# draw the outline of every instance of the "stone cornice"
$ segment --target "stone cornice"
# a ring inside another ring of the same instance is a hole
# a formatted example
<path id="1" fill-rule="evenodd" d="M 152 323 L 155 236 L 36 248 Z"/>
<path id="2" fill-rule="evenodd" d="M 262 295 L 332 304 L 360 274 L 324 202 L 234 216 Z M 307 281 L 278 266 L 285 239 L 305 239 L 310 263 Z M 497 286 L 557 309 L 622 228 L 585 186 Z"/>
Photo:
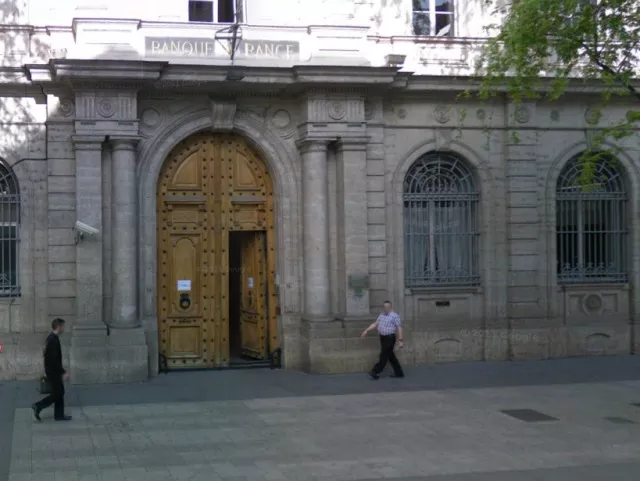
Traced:
<path id="1" fill-rule="evenodd" d="M 297 66 L 292 68 L 265 67 L 251 66 L 239 68 L 243 76 L 242 80 L 231 82 L 227 80 L 230 65 L 172 65 L 167 62 L 161 62 L 106 60 L 79 60 L 55 59 L 46 64 L 24 65 L 29 81 L 46 85 L 62 83 L 72 86 L 75 90 L 142 89 L 158 86 L 164 88 L 175 83 L 175 88 L 187 90 L 191 88 L 219 90 L 221 84 L 227 88 L 239 92 L 253 88 L 258 85 L 267 85 L 271 88 L 287 89 L 295 93 L 311 88 L 327 89 L 360 88 L 362 93 L 367 93 L 368 89 L 378 87 L 385 90 L 395 83 L 398 68 L 384 67 Z"/>
<path id="2" fill-rule="evenodd" d="M 393 83 L 399 70 L 397 67 L 343 66 L 295 66 L 292 70 L 295 79 L 297 83 L 310 85 L 325 84 L 334 85 L 338 84 L 345 85 L 382 85 L 387 86 Z"/>
<path id="3" fill-rule="evenodd" d="M 23 66 L 28 80 L 12 71 L 13 79 L 0 85 L 0 92 L 18 96 L 34 96 L 41 92 L 40 87 L 51 88 L 65 85 L 76 90 L 102 90 L 117 89 L 142 90 L 172 87 L 176 90 L 187 92 L 195 91 L 223 93 L 230 90 L 238 96 L 264 86 L 281 94 L 285 93 L 293 95 L 314 92 L 335 92 L 371 94 L 379 94 L 386 91 L 405 94 L 446 91 L 454 93 L 478 89 L 478 79 L 471 76 L 420 76 L 408 71 L 399 72 L 397 67 L 335 66 L 300 65 L 286 68 L 282 67 L 254 66 L 234 67 L 243 73 L 242 81 L 227 81 L 230 65 L 172 65 L 165 61 L 121 60 L 96 59 L 92 60 L 55 59 L 46 64 L 31 64 Z M 569 82 L 566 93 L 582 93 L 591 95 L 602 93 L 605 87 L 601 82 L 576 79 Z M 550 80 L 543 80 L 542 93 L 551 88 Z"/>

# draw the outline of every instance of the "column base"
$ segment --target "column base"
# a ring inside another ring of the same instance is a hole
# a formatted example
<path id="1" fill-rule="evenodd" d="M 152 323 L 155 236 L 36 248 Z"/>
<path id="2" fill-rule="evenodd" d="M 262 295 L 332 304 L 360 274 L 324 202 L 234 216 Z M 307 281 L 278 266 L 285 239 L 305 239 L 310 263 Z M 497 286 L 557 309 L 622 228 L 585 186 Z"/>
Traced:
<path id="1" fill-rule="evenodd" d="M 73 327 L 70 354 L 70 372 L 72 384 L 113 383 L 140 382 L 149 379 L 148 354 L 148 348 L 143 328 L 132 328 L 124 329 L 110 328 L 110 335 L 107 335 L 107 328 L 103 325 L 95 326 L 81 326 Z"/>

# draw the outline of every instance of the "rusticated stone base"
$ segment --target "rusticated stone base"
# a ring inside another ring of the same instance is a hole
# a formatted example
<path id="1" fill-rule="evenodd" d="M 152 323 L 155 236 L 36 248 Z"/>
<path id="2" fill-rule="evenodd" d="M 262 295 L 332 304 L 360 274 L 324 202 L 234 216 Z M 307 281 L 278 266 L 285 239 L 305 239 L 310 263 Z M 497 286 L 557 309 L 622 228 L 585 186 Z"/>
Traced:
<path id="1" fill-rule="evenodd" d="M 417 331 L 409 326 L 405 327 L 405 348 L 397 351 L 400 361 L 406 365 L 431 363 L 520 360 L 542 360 L 561 357 L 601 355 L 618 355 L 631 354 L 632 325 L 620 323 L 522 329 L 462 329 Z M 330 321 L 312 320 L 303 320 L 301 335 L 301 345 L 305 359 L 301 369 L 313 373 L 363 372 L 369 370 L 377 358 L 379 351 L 379 342 L 375 333 L 370 333 L 365 340 L 359 337 L 363 329 L 370 324 L 371 319 L 347 319 Z"/>
<path id="2" fill-rule="evenodd" d="M 96 327 L 74 327 L 71 340 L 70 361 L 71 383 L 76 384 L 103 383 L 119 383 L 143 381 L 149 379 L 149 362 L 148 351 L 144 328 L 124 329 L 111 329 L 109 334 L 104 326 Z"/>

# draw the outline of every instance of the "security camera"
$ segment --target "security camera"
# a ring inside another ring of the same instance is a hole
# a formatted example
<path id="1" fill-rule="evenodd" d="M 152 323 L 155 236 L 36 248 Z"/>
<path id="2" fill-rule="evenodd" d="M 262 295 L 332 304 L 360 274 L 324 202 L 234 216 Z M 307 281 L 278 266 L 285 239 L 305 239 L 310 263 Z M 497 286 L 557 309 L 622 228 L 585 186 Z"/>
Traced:
<path id="1" fill-rule="evenodd" d="M 79 221 L 76 221 L 74 228 L 74 230 L 82 235 L 82 234 L 93 235 L 97 235 L 99 232 L 99 230 L 86 224 Z"/>

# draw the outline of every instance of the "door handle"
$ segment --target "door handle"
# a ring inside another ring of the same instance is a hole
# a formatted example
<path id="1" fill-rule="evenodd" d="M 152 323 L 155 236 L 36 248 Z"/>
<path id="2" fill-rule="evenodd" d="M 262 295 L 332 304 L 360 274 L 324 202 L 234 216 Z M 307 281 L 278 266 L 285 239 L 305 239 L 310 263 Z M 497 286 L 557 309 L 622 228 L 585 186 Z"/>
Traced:
<path id="1" fill-rule="evenodd" d="M 182 293 L 181 295 L 180 293 L 179 305 L 183 310 L 187 310 L 191 305 L 191 301 L 190 297 L 188 293 Z"/>

